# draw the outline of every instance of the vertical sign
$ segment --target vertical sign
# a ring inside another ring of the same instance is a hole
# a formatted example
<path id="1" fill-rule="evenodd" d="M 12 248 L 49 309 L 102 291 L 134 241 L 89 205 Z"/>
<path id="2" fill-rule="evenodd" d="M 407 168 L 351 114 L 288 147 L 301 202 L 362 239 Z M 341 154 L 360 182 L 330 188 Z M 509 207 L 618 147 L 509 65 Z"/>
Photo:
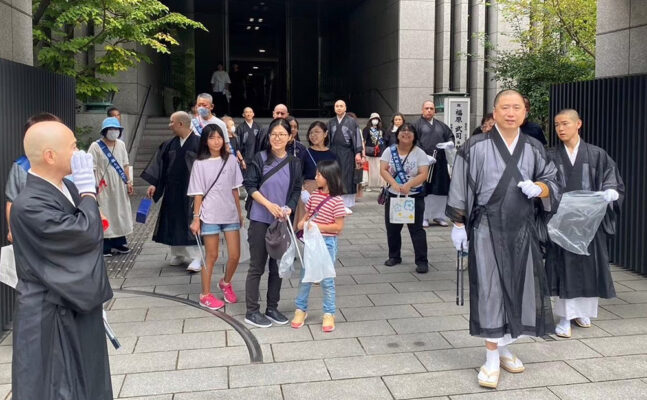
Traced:
<path id="1" fill-rule="evenodd" d="M 460 147 L 469 138 L 470 132 L 470 99 L 463 97 L 449 97 L 445 99 L 445 112 L 447 124 L 450 128 L 454 135 L 456 147 Z"/>

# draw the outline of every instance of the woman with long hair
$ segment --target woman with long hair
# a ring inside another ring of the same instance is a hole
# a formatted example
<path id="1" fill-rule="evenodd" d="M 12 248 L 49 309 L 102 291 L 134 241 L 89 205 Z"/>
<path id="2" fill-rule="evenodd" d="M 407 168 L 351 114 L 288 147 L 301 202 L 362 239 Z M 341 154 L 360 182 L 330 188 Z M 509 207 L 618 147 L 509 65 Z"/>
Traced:
<path id="1" fill-rule="evenodd" d="M 243 183 L 242 174 L 235 157 L 231 156 L 226 146 L 224 133 L 216 124 L 208 124 L 203 129 L 198 150 L 197 160 L 193 164 L 187 195 L 194 197 L 193 219 L 190 228 L 194 235 L 202 234 L 205 251 L 205 264 L 201 271 L 202 288 L 199 300 L 201 306 L 214 310 L 222 308 L 225 303 L 211 294 L 211 279 L 214 265 L 217 260 L 219 252 L 219 235 L 223 232 L 227 245 L 228 258 L 225 274 L 218 284 L 227 303 L 237 303 L 237 297 L 230 282 L 237 268 L 240 256 L 240 229 L 244 222 L 240 205 L 238 189 Z"/>
<path id="2" fill-rule="evenodd" d="M 380 172 L 380 158 L 386 146 L 381 118 L 378 113 L 372 113 L 368 121 L 366 126 L 363 130 L 363 135 L 366 157 L 368 164 L 368 188 L 376 188 L 384 186 L 384 181 L 381 177 Z"/>
<path id="3" fill-rule="evenodd" d="M 264 315 L 259 310 L 259 287 L 268 257 L 265 236 L 269 226 L 274 220 L 289 218 L 296 208 L 302 185 L 302 171 L 301 162 L 287 151 L 291 131 L 289 123 L 283 119 L 275 119 L 270 125 L 269 136 L 270 149 L 257 153 L 248 168 L 244 183 L 248 196 L 246 207 L 250 223 L 248 231 L 248 238 L 250 250 L 250 264 L 246 281 L 246 300 L 247 310 L 244 322 L 257 327 L 270 327 L 273 322 L 279 325 L 285 325 L 289 320 L 278 309 L 282 279 L 278 276 L 278 264 L 276 259 L 270 257 L 267 296 L 267 308 Z"/>
<path id="4" fill-rule="evenodd" d="M 390 146 L 396 143 L 397 135 L 397 131 L 406 121 L 404 116 L 401 112 L 396 112 L 393 116 L 391 120 L 391 126 L 389 131 L 385 133 L 385 139 L 388 146 Z"/>

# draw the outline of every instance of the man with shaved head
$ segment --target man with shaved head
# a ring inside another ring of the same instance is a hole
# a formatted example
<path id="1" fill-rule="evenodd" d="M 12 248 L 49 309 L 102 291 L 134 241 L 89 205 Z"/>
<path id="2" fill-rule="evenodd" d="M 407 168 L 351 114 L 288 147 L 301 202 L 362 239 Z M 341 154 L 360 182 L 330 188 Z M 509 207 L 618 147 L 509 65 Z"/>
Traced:
<path id="1" fill-rule="evenodd" d="M 242 114 L 244 121 L 237 126 L 235 134 L 239 138 L 241 145 L 240 151 L 245 161 L 246 165 L 250 165 L 256 152 L 256 139 L 261 130 L 260 126 L 255 122 L 254 118 L 255 114 L 251 107 L 245 107 Z"/>
<path id="2" fill-rule="evenodd" d="M 524 365 L 507 347 L 521 336 L 542 336 L 553 329 L 554 324 L 551 311 L 546 276 L 539 244 L 541 240 L 539 226 L 543 221 L 536 220 L 536 203 L 542 204 L 545 211 L 556 210 L 561 191 L 555 165 L 549 160 L 541 143 L 529 136 L 521 134 L 520 126 L 526 116 L 522 95 L 514 90 L 504 90 L 495 97 L 493 114 L 496 124 L 489 134 L 473 136 L 457 151 L 445 214 L 455 223 L 450 237 L 458 251 L 469 249 L 470 335 L 484 338 L 486 347 L 486 362 L 479 370 L 478 381 L 482 387 L 496 388 L 499 380 L 500 368 L 512 373 L 524 372 Z"/>
<path id="3" fill-rule="evenodd" d="M 113 399 L 101 305 L 112 297 L 103 257 L 103 227 L 95 195 L 96 191 L 92 156 L 77 150 L 75 137 L 71 130 L 60 122 L 50 121 L 37 123 L 27 130 L 24 140 L 25 153 L 30 163 L 26 186 L 14 201 L 10 220 L 14 241 L 14 248 L 18 279 L 13 338 L 12 393 L 14 399 L 45 399 L 106 400 Z M 63 178 L 71 173 L 74 183 Z"/>
<path id="4" fill-rule="evenodd" d="M 189 229 L 193 216 L 192 202 L 187 193 L 192 166 L 197 156 L 200 138 L 192 129 L 191 117 L 184 110 L 171 114 L 169 125 L 175 136 L 171 139 L 161 144 L 153 157 L 140 176 L 150 184 L 147 190 L 147 196 L 156 202 L 162 199 L 161 205 L 153 235 L 153 241 L 164 244 L 169 245 L 171 254 L 170 265 L 177 266 L 188 262 L 187 270 L 191 272 L 197 272 L 201 270 L 201 259 L 195 238 Z"/>
<path id="5" fill-rule="evenodd" d="M 270 149 L 268 132 L 271 130 L 272 126 L 267 127 L 262 129 L 257 136 L 255 146 L 254 152 L 257 153 L 261 151 L 268 150 Z M 272 116 L 274 120 L 279 119 L 286 119 L 290 115 L 287 106 L 284 104 L 279 103 L 274 107 L 273 111 Z"/>
<path id="6" fill-rule="evenodd" d="M 556 336 L 571 338 L 571 319 L 578 327 L 585 328 L 591 327 L 591 318 L 597 318 L 598 298 L 612 298 L 616 295 L 612 278 L 609 270 L 608 237 L 615 234 L 618 215 L 624 195 L 624 184 L 614 161 L 604 150 L 582 140 L 579 133 L 582 123 L 578 113 L 572 109 L 564 109 L 555 116 L 555 130 L 561 142 L 556 146 L 548 150 L 548 155 L 560 171 L 560 182 L 566 192 L 581 190 L 598 192 L 609 204 L 603 221 L 588 248 L 589 255 L 577 255 L 551 242 L 547 245 L 546 266 L 551 294 L 559 297 L 554 306 L 554 313 L 561 318 L 555 329 Z"/>

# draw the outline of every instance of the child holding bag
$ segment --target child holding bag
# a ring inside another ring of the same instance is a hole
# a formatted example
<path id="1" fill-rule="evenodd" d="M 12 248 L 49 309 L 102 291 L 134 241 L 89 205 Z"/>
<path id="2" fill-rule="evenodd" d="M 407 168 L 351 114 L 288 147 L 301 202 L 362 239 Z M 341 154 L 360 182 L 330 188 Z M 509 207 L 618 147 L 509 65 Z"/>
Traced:
<path id="1" fill-rule="evenodd" d="M 199 300 L 200 306 L 214 310 L 222 308 L 225 303 L 211 294 L 211 279 L 214 265 L 217 259 L 219 250 L 219 234 L 223 232 L 227 245 L 228 258 L 225 275 L 218 285 L 222 291 L 226 302 L 231 303 L 237 302 L 237 297 L 230 282 L 238 266 L 240 254 L 240 229 L 244 221 L 239 200 L 238 188 L 243 184 L 242 174 L 235 157 L 228 152 L 225 142 L 225 134 L 216 124 L 208 124 L 203 129 L 198 150 L 197 159 L 193 165 L 187 194 L 194 197 L 193 220 L 189 228 L 194 235 L 200 234 L 204 237 L 205 261 L 201 274 L 202 289 Z"/>
<path id="2" fill-rule="evenodd" d="M 335 160 L 323 160 L 318 162 L 315 178 L 318 189 L 311 196 L 306 205 L 306 214 L 298 223 L 297 229 L 309 229 L 307 224 L 312 223 L 316 224 L 322 234 L 334 266 L 337 250 L 337 237 L 342 231 L 346 214 L 344 203 L 342 198 L 343 190 L 340 164 Z M 335 328 L 335 285 L 334 278 L 324 278 L 321 282 L 321 288 L 323 292 L 323 318 L 322 331 L 331 333 Z M 297 308 L 291 324 L 292 328 L 299 328 L 303 326 L 307 317 L 308 300 L 312 282 L 301 282 L 295 303 Z M 303 279 L 304 269 L 302 268 L 301 278 Z"/>

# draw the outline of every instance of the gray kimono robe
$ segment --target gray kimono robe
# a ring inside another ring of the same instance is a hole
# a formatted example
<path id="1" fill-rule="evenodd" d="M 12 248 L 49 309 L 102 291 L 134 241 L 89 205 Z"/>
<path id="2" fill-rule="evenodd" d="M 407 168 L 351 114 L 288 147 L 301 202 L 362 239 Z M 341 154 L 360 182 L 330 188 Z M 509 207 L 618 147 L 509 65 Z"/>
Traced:
<path id="1" fill-rule="evenodd" d="M 74 201 L 74 206 L 53 184 L 29 174 L 26 186 L 14 202 L 11 218 L 18 282 L 13 338 L 12 390 L 14 400 L 50 399 L 91 400 L 107 400 L 113 398 L 105 334 L 102 317 L 102 304 L 112 297 L 103 257 L 103 228 L 97 204 L 93 198 L 81 198 L 73 184 L 63 179 Z"/>
<path id="2" fill-rule="evenodd" d="M 448 126 L 442 122 L 434 118 L 432 124 L 421 117 L 413 124 L 416 130 L 418 139 L 418 146 L 424 150 L 428 155 L 432 155 L 436 150 L 436 162 L 433 168 L 432 181 L 425 184 L 426 194 L 430 194 L 444 196 L 448 194 L 450 183 L 450 178 L 448 170 L 448 163 L 444 150 L 435 148 L 437 144 L 450 141 L 455 142 L 454 135 Z"/>
<path id="3" fill-rule="evenodd" d="M 550 190 L 550 198 L 542 200 L 550 211 L 551 207 L 555 209 L 559 199 L 560 189 L 556 179 L 557 169 L 548 159 L 542 145 L 533 138 L 520 134 L 512 156 L 500 134 L 495 127 L 488 135 L 479 135 L 469 139 L 458 151 L 454 166 L 446 213 L 454 221 L 466 224 L 469 242 L 470 320 L 470 335 L 488 338 L 500 338 L 507 334 L 514 338 L 523 335 L 540 336 L 554 328 L 547 281 L 539 245 L 534 199 L 528 199 L 517 186 L 518 182 L 528 179 L 545 183 Z"/>
<path id="4" fill-rule="evenodd" d="M 363 149 L 362 143 L 363 143 L 361 131 L 354 118 L 345 115 L 340 123 L 336 116 L 328 121 L 328 133 L 330 140 L 330 151 L 336 155 L 340 163 L 342 175 L 342 181 L 344 188 L 344 194 L 353 194 L 357 192 L 357 184 L 360 182 L 355 180 L 355 156 L 362 153 Z"/>

